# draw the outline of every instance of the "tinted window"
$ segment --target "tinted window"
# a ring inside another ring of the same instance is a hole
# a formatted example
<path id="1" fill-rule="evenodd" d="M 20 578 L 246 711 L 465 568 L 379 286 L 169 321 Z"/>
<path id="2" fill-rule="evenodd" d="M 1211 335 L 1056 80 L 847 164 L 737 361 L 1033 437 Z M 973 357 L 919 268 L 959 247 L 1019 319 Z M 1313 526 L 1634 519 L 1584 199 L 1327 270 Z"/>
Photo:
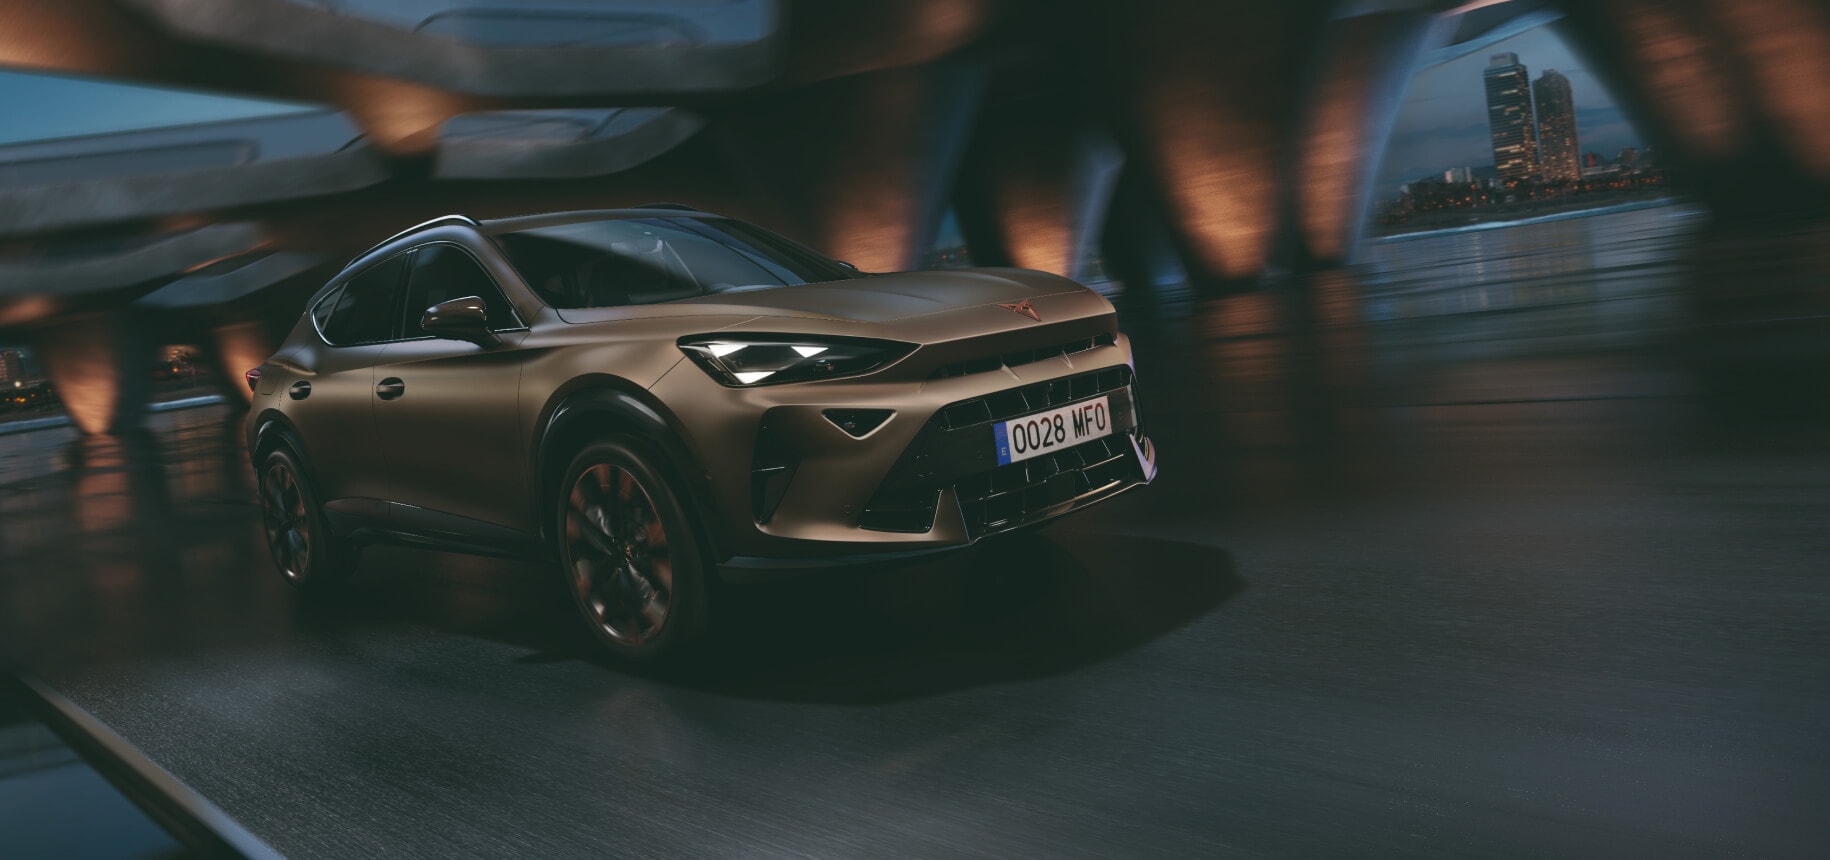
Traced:
<path id="1" fill-rule="evenodd" d="M 398 255 L 368 269 L 352 278 L 337 292 L 325 299 L 330 305 L 328 312 L 320 305 L 321 329 L 329 342 L 336 345 L 345 345 L 392 340 L 401 275 L 406 259 L 404 255 Z"/>
<path id="2" fill-rule="evenodd" d="M 455 246 L 436 244 L 422 247 L 416 252 L 406 298 L 404 331 L 407 338 L 425 335 L 419 326 L 420 319 L 427 308 L 451 299 L 475 296 L 483 299 L 487 307 L 490 329 L 500 330 L 518 327 L 519 323 L 499 287 L 471 256 Z"/>
<path id="3" fill-rule="evenodd" d="M 721 219 L 658 218 L 609 220 L 557 225 L 503 234 L 497 238 L 518 270 L 546 303 L 558 308 L 583 308 L 657 303 L 711 294 L 859 277 L 855 272 L 750 225 Z"/>
<path id="4" fill-rule="evenodd" d="M 320 300 L 312 309 L 312 317 L 321 331 L 327 326 L 341 296 L 343 287 L 337 287 Z"/>

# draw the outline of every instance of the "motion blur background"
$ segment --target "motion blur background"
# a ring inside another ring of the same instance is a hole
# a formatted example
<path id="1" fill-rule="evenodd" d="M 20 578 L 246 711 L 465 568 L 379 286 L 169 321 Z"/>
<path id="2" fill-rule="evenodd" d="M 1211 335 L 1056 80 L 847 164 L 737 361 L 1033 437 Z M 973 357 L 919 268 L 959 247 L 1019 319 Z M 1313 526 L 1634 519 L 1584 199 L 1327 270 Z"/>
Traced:
<path id="1" fill-rule="evenodd" d="M 1826 454 L 1830 352 L 1830 7 L 1815 0 L 1129 0 L 4 0 L 0 24 L 0 650 L 288 856 L 508 854 L 1281 854 L 1810 853 L 1830 835 L 1815 813 L 1830 797 Z M 381 548 L 344 603 L 301 605 L 268 569 L 238 426 L 243 372 L 269 355 L 310 294 L 353 255 L 406 226 L 455 211 L 477 217 L 673 201 L 754 221 L 868 271 L 1010 264 L 1076 277 L 1113 299 L 1137 347 L 1142 401 L 1164 463 L 1158 485 L 1017 545 L 939 567 L 869 571 L 735 593 L 723 667 L 689 678 L 647 678 L 577 659 L 537 567 Z M 0 823 L 62 821 L 28 800 L 81 766 L 23 714 L 0 711 Z M 159 852 L 158 828 L 75 824 L 26 848 Z"/>

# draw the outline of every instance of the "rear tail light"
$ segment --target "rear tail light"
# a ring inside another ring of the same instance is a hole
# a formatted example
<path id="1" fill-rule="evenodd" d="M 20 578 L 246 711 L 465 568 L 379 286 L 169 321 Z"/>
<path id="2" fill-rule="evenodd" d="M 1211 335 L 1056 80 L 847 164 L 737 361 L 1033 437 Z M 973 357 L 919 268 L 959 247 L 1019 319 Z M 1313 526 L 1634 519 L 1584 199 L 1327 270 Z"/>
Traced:
<path id="1" fill-rule="evenodd" d="M 247 370 L 244 377 L 251 392 L 255 391 L 262 376 L 262 371 L 258 368 Z"/>

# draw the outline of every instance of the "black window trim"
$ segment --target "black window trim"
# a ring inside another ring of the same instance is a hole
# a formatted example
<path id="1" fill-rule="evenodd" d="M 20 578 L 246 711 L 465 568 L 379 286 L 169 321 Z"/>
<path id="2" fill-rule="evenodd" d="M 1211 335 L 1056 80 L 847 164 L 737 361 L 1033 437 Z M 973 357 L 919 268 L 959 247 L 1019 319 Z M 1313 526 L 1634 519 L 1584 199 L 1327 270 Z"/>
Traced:
<path id="1" fill-rule="evenodd" d="M 341 344 L 332 342 L 322 330 L 322 324 L 318 321 L 317 310 L 324 302 L 333 300 L 347 290 L 350 282 L 378 266 L 386 264 L 401 256 L 412 254 L 412 249 L 388 255 L 341 277 L 341 281 L 314 304 L 307 313 L 312 317 L 314 328 L 320 340 L 327 346 L 334 348 L 347 348 L 382 345 L 394 342 L 390 339 L 372 340 Z M 412 262 L 409 258 L 403 266 L 395 286 L 399 288 L 410 271 Z M 404 291 L 399 301 L 404 302 Z"/>
<path id="2" fill-rule="evenodd" d="M 310 307 L 307 313 L 321 342 L 332 348 L 351 348 L 438 339 L 435 335 L 404 336 L 407 310 L 405 306 L 411 276 L 418 251 L 436 245 L 444 245 L 457 249 L 469 258 L 499 292 L 516 325 L 492 330 L 498 334 L 527 331 L 531 329 L 522 319 L 508 293 L 471 250 L 455 242 L 440 240 L 420 244 L 386 256 L 347 275 Z M 395 286 L 400 289 L 394 316 L 393 336 L 385 339 L 338 344 L 333 342 L 324 334 L 317 312 L 320 306 L 339 297 L 349 286 L 349 282 L 376 267 L 403 256 L 407 258 Z"/>
<path id="3" fill-rule="evenodd" d="M 416 257 L 420 250 L 436 246 L 447 246 L 462 252 L 490 282 L 501 296 L 516 325 L 489 329 L 498 334 L 530 331 L 529 325 L 523 321 L 508 292 L 476 254 L 461 244 L 446 240 L 436 240 L 414 246 L 406 252 Z M 401 343 L 440 339 L 435 335 L 404 336 L 409 311 L 405 306 L 411 287 L 411 277 L 416 263 L 415 259 L 409 259 L 402 277 L 406 288 L 401 291 L 396 319 L 399 323 L 395 332 L 396 337 L 388 343 Z"/>

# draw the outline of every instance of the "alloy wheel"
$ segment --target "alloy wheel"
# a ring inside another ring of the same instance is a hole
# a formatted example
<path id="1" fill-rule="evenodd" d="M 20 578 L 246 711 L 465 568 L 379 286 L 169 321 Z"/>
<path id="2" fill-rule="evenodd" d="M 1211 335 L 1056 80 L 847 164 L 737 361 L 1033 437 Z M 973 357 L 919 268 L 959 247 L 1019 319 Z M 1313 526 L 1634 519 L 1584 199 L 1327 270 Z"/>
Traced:
<path id="1" fill-rule="evenodd" d="M 567 556 L 573 586 L 584 610 L 595 624 L 613 640 L 627 646 L 639 646 L 659 635 L 666 623 L 673 594 L 673 561 L 665 528 L 650 494 L 628 470 L 609 464 L 595 464 L 580 472 L 568 496 L 565 533 Z"/>
<path id="2" fill-rule="evenodd" d="M 311 524 L 306 509 L 305 497 L 293 472 L 283 462 L 275 462 L 269 466 L 262 479 L 262 496 L 264 521 L 269 548 L 276 565 L 288 580 L 299 581 L 304 578 L 311 562 L 312 542 Z"/>

